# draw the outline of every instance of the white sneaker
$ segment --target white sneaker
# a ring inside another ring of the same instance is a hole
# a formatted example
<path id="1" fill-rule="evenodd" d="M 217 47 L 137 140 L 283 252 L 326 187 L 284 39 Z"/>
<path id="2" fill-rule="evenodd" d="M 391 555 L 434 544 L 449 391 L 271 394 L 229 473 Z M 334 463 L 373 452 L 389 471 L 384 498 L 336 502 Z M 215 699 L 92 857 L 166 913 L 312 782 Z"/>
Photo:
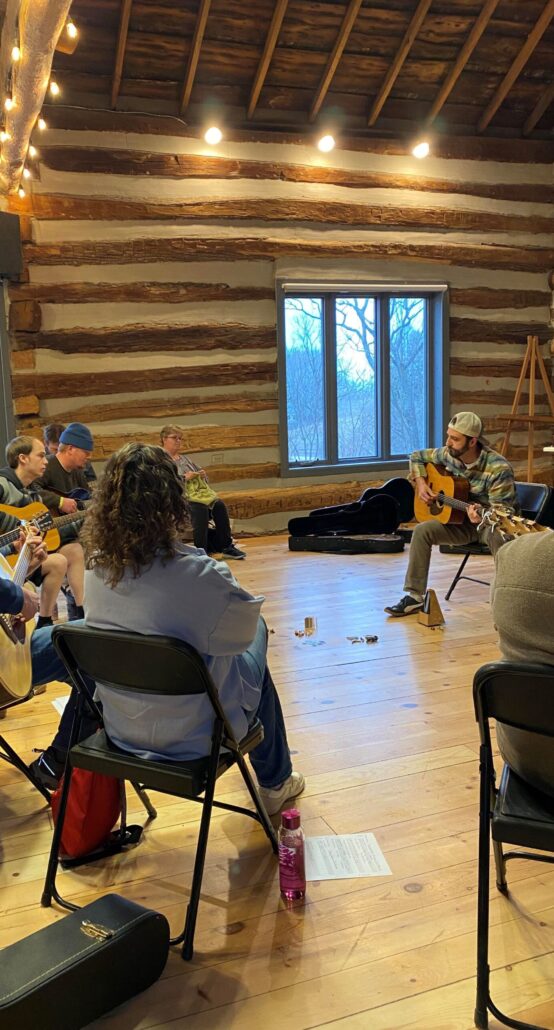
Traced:
<path id="1" fill-rule="evenodd" d="M 277 788 L 268 788 L 258 787 L 259 793 L 268 814 L 271 815 L 277 814 L 286 802 L 295 798 L 305 789 L 305 779 L 302 773 L 293 771 L 289 777 Z"/>

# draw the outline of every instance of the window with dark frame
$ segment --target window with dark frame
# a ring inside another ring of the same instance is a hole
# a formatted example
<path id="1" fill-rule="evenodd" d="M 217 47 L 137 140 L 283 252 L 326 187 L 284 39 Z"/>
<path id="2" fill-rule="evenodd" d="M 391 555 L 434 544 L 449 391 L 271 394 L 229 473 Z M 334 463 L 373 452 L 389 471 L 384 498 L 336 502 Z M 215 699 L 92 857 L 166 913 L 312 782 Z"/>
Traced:
<path id="1" fill-rule="evenodd" d="M 445 391 L 446 343 L 444 336 L 446 287 L 387 289 L 351 288 L 344 290 L 294 288 L 293 284 L 280 288 L 280 353 L 282 474 L 306 473 L 333 474 L 355 468 L 403 467 L 411 450 L 441 443 Z"/>

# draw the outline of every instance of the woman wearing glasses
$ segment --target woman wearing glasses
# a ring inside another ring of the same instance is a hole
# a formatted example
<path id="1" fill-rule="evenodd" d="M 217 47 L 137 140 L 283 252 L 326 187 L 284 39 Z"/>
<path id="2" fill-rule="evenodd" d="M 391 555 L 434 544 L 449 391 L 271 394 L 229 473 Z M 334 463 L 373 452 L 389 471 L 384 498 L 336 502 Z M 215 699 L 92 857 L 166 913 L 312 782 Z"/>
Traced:
<path id="1" fill-rule="evenodd" d="M 181 454 L 182 434 L 181 428 L 172 424 L 163 427 L 160 433 L 161 445 L 177 466 L 179 474 L 185 481 L 185 491 L 190 511 L 195 546 L 203 549 L 208 553 L 221 553 L 225 559 L 242 560 L 247 555 L 235 545 L 232 538 L 228 511 L 224 502 L 209 485 L 206 471 L 195 464 L 188 456 Z M 211 519 L 213 527 L 209 525 Z"/>

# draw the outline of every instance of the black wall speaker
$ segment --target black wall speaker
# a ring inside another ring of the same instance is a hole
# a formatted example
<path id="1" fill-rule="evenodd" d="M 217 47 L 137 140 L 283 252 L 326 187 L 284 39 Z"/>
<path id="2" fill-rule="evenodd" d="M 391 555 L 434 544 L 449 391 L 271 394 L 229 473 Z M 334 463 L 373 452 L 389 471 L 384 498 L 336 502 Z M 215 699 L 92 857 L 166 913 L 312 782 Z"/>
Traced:
<path id="1" fill-rule="evenodd" d="M 21 245 L 19 219 L 18 215 L 4 212 L 0 212 L 0 277 L 15 278 L 23 271 L 23 258 Z"/>

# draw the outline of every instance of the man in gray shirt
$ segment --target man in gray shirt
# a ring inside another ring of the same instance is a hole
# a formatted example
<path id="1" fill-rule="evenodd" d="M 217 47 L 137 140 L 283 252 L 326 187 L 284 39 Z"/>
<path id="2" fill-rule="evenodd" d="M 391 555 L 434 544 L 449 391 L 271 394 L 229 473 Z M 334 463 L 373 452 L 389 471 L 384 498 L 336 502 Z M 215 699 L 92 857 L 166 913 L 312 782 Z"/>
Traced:
<path id="1" fill-rule="evenodd" d="M 554 586 L 552 575 L 554 564 L 554 532 L 548 531 L 519 537 L 500 548 L 496 558 L 496 572 L 491 595 L 493 619 L 499 634 L 499 645 L 504 659 L 519 662 L 536 662 L 554 665 Z M 505 760 L 516 773 L 540 790 L 554 797 L 554 742 L 552 738 L 497 724 L 497 737 L 500 750 Z"/>

